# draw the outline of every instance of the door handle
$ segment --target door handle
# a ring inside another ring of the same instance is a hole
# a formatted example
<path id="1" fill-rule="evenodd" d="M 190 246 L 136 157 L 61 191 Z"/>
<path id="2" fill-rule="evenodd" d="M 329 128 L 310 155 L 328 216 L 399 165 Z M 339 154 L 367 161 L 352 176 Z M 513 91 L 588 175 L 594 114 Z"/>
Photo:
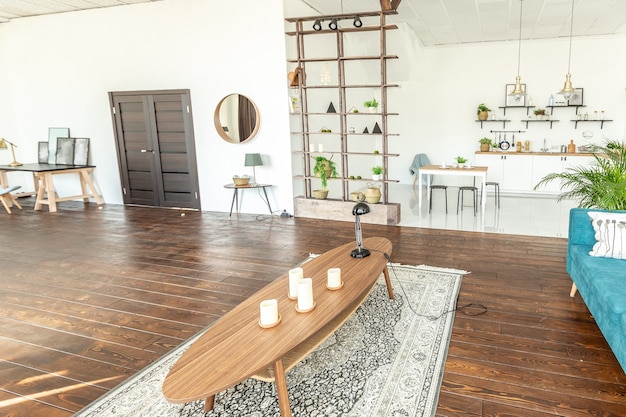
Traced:
<path id="1" fill-rule="evenodd" d="M 154 153 L 154 150 L 150 149 L 141 149 L 140 152 L 143 153 L 148 153 L 146 152 Z"/>

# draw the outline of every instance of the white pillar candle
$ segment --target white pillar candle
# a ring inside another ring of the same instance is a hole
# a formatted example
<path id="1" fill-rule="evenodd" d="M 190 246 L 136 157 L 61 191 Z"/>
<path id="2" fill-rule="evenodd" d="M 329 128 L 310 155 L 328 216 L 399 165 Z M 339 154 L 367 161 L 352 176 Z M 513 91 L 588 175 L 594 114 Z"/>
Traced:
<path id="1" fill-rule="evenodd" d="M 297 298 L 298 296 L 297 304 L 298 310 L 304 311 L 312 309 L 314 305 L 313 299 L 312 278 L 302 278 L 298 283 L 298 289 Z"/>
<path id="2" fill-rule="evenodd" d="M 278 321 L 278 305 L 276 299 L 268 299 L 270 300 L 265 300 L 260 303 L 260 324 L 266 326 L 274 324 Z"/>
<path id="3" fill-rule="evenodd" d="M 316 145 L 311 143 L 309 145 L 309 151 L 311 152 L 315 152 L 316 150 Z"/>
<path id="4" fill-rule="evenodd" d="M 330 268 L 327 272 L 327 286 L 330 288 L 337 288 L 341 286 L 341 269 L 339 268 Z"/>
<path id="5" fill-rule="evenodd" d="M 323 152 L 324 150 L 324 145 L 320 143 L 319 145 L 318 143 L 318 150 L 319 152 Z"/>
<path id="6" fill-rule="evenodd" d="M 290 270 L 289 271 L 289 292 L 288 294 L 290 299 L 296 299 L 298 295 L 298 283 L 303 277 L 303 268 L 295 268 Z"/>

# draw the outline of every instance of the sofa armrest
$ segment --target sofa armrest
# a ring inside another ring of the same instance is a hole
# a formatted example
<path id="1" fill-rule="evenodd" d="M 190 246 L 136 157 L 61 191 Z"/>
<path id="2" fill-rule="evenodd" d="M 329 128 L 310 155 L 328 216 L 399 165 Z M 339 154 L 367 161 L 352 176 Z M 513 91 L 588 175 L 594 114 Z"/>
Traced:
<path id="1" fill-rule="evenodd" d="M 596 241 L 595 238 L 595 233 L 592 224 L 591 219 L 587 213 L 591 211 L 598 212 L 604 212 L 607 210 L 594 209 L 572 208 L 570 211 L 568 235 L 568 246 L 573 245 L 594 245 Z"/>

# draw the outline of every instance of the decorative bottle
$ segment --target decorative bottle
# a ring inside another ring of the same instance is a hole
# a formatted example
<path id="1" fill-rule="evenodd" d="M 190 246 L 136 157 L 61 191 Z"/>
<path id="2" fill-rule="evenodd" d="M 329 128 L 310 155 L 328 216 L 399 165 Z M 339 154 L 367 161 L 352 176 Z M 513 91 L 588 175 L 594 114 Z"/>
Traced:
<path id="1" fill-rule="evenodd" d="M 569 144 L 568 147 L 568 153 L 575 153 L 576 151 L 576 145 L 574 143 L 573 139 L 572 139 Z"/>
<path id="2" fill-rule="evenodd" d="M 554 96 L 551 94 L 548 102 L 548 106 L 554 106 Z"/>

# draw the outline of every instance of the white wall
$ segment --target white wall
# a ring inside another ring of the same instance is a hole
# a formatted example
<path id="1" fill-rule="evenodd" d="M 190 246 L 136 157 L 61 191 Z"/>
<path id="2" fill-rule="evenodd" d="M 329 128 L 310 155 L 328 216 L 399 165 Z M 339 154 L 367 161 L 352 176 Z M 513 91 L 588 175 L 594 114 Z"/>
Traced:
<path id="1" fill-rule="evenodd" d="M 406 81 L 402 78 L 397 104 L 401 116 L 397 128 L 401 135 L 397 149 L 402 153 L 396 165 L 392 165 L 391 176 L 405 183 L 412 181 L 408 169 L 415 153 L 427 153 L 433 163 L 450 162 L 458 155 L 468 157 L 473 162 L 473 153 L 479 149 L 478 140 L 484 136 L 493 137 L 489 130 L 502 130 L 502 123 L 485 123 L 482 129 L 476 121 L 476 106 L 483 102 L 501 116 L 505 98 L 505 85 L 514 83 L 517 72 L 517 42 L 502 42 L 416 49 L 414 54 L 402 58 L 401 62 L 413 63 L 415 78 Z M 544 137 L 550 147 L 566 144 L 572 139 L 578 146 L 586 143 L 582 136 L 583 131 L 590 130 L 595 134 L 592 142 L 602 143 L 604 137 L 624 140 L 626 132 L 626 72 L 622 71 L 626 63 L 626 55 L 616 51 L 626 51 L 626 36 L 573 39 L 571 71 L 574 87 L 584 88 L 585 111 L 606 110 L 606 117 L 615 120 L 605 124 L 601 131 L 599 122 L 579 124 L 577 130 L 570 120 L 575 118 L 574 110 L 564 108 L 555 110 L 554 118 L 561 120 L 550 129 L 548 124 L 531 123 L 528 128 L 520 120 L 527 116 L 524 110 L 507 109 L 506 117 L 513 121 L 506 124 L 506 130 L 526 130 L 515 136 L 516 140 L 529 140 L 535 151 L 541 149 Z M 523 41 L 520 76 L 536 106 L 546 106 L 550 95 L 563 88 L 568 61 L 568 39 Z"/>
<path id="2" fill-rule="evenodd" d="M 69 127 L 72 136 L 91 138 L 91 163 L 96 165 L 95 177 L 106 203 L 122 204 L 122 197 L 108 97 L 110 91 L 190 88 L 192 102 L 202 209 L 206 211 L 228 211 L 232 194 L 222 186 L 230 181 L 233 174 L 252 174 L 251 169 L 244 167 L 244 153 L 261 152 L 265 165 L 256 169 L 258 181 L 276 185 L 269 190 L 272 209 L 293 211 L 291 168 L 280 161 L 290 161 L 287 95 L 282 4 L 280 0 L 266 0 L 260 8 L 255 0 L 238 1 L 235 7 L 232 3 L 200 0 L 167 0 L 158 2 L 20 19 L 0 25 L 0 135 L 17 143 L 16 156 L 20 162 L 37 162 L 37 141 L 46 141 L 48 127 Z M 221 97 L 235 92 L 245 95 L 255 101 L 260 111 L 261 127 L 256 138 L 249 143 L 236 145 L 225 142 L 216 133 L 213 124 L 213 112 Z M 251 193 L 244 197 L 242 211 L 260 213 L 268 211 L 261 200 Z M 78 191 L 78 180 L 58 177 L 57 187 L 61 195 Z M 11 182 L 32 190 L 32 181 L 28 174 L 9 173 Z M 10 152 L 0 152 L 0 164 L 11 162 Z"/>

